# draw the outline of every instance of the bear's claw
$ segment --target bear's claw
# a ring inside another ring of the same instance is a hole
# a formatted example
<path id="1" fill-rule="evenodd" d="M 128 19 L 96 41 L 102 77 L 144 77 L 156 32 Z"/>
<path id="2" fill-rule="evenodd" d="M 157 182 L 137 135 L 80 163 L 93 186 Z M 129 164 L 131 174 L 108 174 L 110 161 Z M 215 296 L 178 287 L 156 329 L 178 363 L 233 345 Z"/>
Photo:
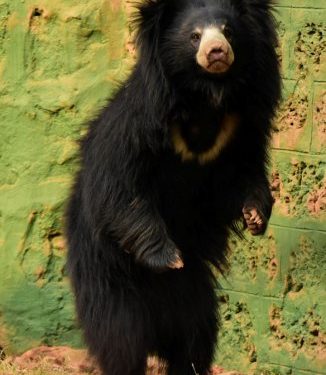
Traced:
<path id="1" fill-rule="evenodd" d="M 172 263 L 170 263 L 169 268 L 174 269 L 180 269 L 184 267 L 184 263 L 180 256 L 178 255 L 177 254 L 175 261 Z"/>
<path id="2" fill-rule="evenodd" d="M 266 223 L 263 216 L 258 210 L 257 208 L 251 207 L 244 207 L 242 211 L 247 226 L 252 235 L 257 235 L 261 234 L 265 231 L 266 227 Z"/>

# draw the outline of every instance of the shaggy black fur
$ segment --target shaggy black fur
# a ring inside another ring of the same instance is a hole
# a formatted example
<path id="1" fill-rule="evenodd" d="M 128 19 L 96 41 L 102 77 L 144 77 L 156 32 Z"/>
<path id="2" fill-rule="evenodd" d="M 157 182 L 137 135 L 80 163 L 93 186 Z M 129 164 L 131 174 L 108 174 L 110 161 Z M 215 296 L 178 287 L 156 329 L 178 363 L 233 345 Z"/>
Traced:
<path id="1" fill-rule="evenodd" d="M 211 265 L 221 269 L 225 266 L 228 234 L 237 228 L 236 223 L 242 216 L 242 208 L 256 208 L 266 223 L 270 215 L 272 204 L 266 173 L 267 153 L 272 121 L 280 95 L 280 74 L 275 50 L 276 38 L 270 0 L 147 0 L 139 9 L 138 28 L 139 59 L 129 79 L 124 83 L 110 103 L 92 124 L 82 144 L 82 165 L 73 190 L 67 214 L 67 233 L 69 244 L 68 266 L 76 297 L 78 314 L 90 350 L 98 360 L 104 375 L 144 375 L 147 355 L 154 353 L 169 363 L 168 375 L 193 375 L 192 362 L 200 375 L 206 374 L 212 362 L 219 322 L 215 289 L 216 284 Z M 228 25 L 228 38 L 234 50 L 235 64 L 224 75 L 211 75 L 196 64 L 196 52 L 189 39 L 193 28 L 226 21 Z M 197 160 L 182 161 L 171 142 L 171 126 L 178 123 L 190 148 L 197 153 L 211 146 L 211 138 L 217 135 L 224 114 L 235 114 L 241 120 L 235 135 L 216 159 L 201 165 Z M 184 264 L 182 269 L 169 268 L 181 258 Z M 199 125 L 196 133 L 188 132 L 195 124 Z"/>

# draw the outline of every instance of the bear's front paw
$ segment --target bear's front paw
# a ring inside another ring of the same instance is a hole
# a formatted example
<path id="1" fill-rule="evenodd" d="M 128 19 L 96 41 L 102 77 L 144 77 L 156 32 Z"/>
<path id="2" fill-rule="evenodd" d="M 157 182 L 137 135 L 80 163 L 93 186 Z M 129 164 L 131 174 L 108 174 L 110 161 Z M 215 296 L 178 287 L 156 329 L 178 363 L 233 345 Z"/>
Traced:
<path id="1" fill-rule="evenodd" d="M 142 257 L 138 257 L 137 261 L 140 263 L 156 272 L 164 272 L 172 269 L 176 270 L 180 269 L 184 267 L 184 263 L 182 259 L 181 253 L 176 247 L 172 245 L 173 246 L 165 246 L 162 250 L 162 248 L 151 249 L 151 251 L 146 252 Z"/>
<path id="2" fill-rule="evenodd" d="M 170 270 L 168 269 L 177 270 L 181 269 L 184 267 L 184 263 L 182 259 L 180 251 L 178 249 L 174 248 L 173 250 L 171 249 L 168 251 L 157 254 L 156 255 L 153 260 L 152 266 L 151 268 L 159 272 L 164 272 Z"/>
<path id="3" fill-rule="evenodd" d="M 167 266 L 171 269 L 180 269 L 184 267 L 184 263 L 182 259 L 179 251 L 177 249 L 177 251 L 172 258 Z"/>
<path id="4" fill-rule="evenodd" d="M 244 207 L 242 211 L 247 226 L 252 235 L 257 235 L 262 234 L 266 231 L 267 221 L 264 216 L 257 208 L 253 207 Z"/>

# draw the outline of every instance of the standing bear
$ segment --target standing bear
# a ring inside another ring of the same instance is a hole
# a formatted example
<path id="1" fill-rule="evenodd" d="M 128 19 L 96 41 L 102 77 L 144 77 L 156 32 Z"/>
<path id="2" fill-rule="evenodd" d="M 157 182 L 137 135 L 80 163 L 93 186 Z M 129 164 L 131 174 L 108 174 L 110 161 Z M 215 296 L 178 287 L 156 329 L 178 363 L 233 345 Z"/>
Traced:
<path id="1" fill-rule="evenodd" d="M 273 203 L 267 177 L 268 148 L 273 119 L 280 97 L 280 73 L 276 50 L 277 40 L 271 0 L 145 0 L 138 6 L 137 27 L 138 60 L 128 80 L 123 83 L 111 101 L 91 124 L 81 147 L 81 166 L 72 193 L 67 213 L 68 269 L 75 293 L 78 316 L 90 351 L 96 358 L 104 375 L 145 375 L 148 355 L 154 355 L 167 362 L 167 375 L 205 375 L 209 373 L 216 347 L 219 322 L 214 269 L 226 270 L 228 237 L 232 232 L 241 233 L 239 222 L 242 218 L 253 235 L 264 233 Z"/>

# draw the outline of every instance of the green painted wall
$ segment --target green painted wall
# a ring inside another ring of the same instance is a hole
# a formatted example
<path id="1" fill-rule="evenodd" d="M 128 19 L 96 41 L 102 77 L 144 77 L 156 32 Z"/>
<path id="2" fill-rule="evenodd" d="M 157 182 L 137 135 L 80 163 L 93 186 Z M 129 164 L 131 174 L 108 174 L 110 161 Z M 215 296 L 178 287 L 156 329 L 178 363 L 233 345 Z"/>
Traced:
<path id="1" fill-rule="evenodd" d="M 326 0 L 284 0 L 279 2 L 278 12 L 279 30 L 281 41 L 279 51 L 282 62 L 284 82 L 284 100 L 275 127 L 271 172 L 271 186 L 276 203 L 267 235 L 263 238 L 253 238 L 248 235 L 245 242 L 234 240 L 231 244 L 232 269 L 229 277 L 222 282 L 224 290 L 222 297 L 224 329 L 221 334 L 218 361 L 229 367 L 260 374 L 264 369 L 268 373 L 300 375 L 307 374 L 326 374 L 326 163 Z"/>
<path id="2" fill-rule="evenodd" d="M 0 117 L 1 125 L 0 148 L 0 309 L 0 346 L 4 347 L 6 352 L 20 352 L 32 346 L 42 344 L 80 344 L 79 332 L 75 328 L 74 311 L 66 277 L 63 270 L 65 261 L 65 244 L 62 236 L 63 228 L 62 212 L 77 162 L 76 157 L 77 141 L 85 130 L 85 124 L 110 95 L 117 81 L 127 74 L 125 60 L 128 55 L 125 41 L 128 33 L 124 8 L 118 1 L 60 0 L 29 1 L 19 0 L 0 0 Z"/>
<path id="3" fill-rule="evenodd" d="M 62 212 L 74 171 L 78 166 L 76 142 L 85 130 L 85 124 L 110 96 L 118 81 L 127 75 L 134 54 L 126 21 L 131 7 L 126 0 L 0 0 L 0 276 L 0 345 L 9 353 L 16 353 L 41 344 L 78 346 L 82 343 L 74 319 L 74 311 L 68 282 L 64 272 L 65 252 Z M 326 0 L 282 0 L 278 8 L 279 14 L 285 100 L 276 124 L 271 180 L 276 204 L 270 227 L 265 238 L 252 239 L 249 235 L 245 241 L 232 240 L 232 271 L 223 284 L 221 299 L 224 324 L 217 361 L 229 368 L 260 373 L 264 370 L 281 374 L 326 374 L 326 203 L 325 180 L 326 146 Z"/>

